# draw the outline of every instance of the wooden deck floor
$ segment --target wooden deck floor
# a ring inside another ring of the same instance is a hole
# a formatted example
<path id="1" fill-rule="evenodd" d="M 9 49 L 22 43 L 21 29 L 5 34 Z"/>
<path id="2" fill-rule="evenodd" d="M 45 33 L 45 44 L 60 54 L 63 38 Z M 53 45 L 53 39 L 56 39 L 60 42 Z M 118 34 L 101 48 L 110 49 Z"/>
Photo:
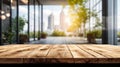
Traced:
<path id="1" fill-rule="evenodd" d="M 120 63 L 120 46 L 106 45 L 95 45 L 91 44 L 87 45 L 83 44 L 84 45 L 42 45 L 38 44 L 40 45 L 12 45 L 0 46 L 0 63 Z"/>

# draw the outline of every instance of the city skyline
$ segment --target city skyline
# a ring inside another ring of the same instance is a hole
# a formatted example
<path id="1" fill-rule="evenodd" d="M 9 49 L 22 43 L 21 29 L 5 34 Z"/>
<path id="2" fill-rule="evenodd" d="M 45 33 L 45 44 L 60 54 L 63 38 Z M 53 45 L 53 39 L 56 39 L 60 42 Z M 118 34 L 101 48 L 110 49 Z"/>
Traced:
<path id="1" fill-rule="evenodd" d="M 44 26 L 45 28 L 44 28 L 45 31 L 47 29 L 46 27 L 47 27 L 48 24 L 47 23 L 48 23 L 47 19 L 46 19 L 48 17 L 49 14 L 53 12 L 54 14 L 53 15 L 55 15 L 55 25 L 59 25 L 60 22 L 58 20 L 60 19 L 58 17 L 59 17 L 59 14 L 62 9 L 62 6 L 58 5 L 57 6 L 54 6 L 54 5 L 47 5 L 47 6 L 44 6 L 44 9 L 43 10 L 44 10 L 44 13 L 43 13 L 44 17 L 43 16 Z M 20 15 L 21 17 L 25 17 L 26 18 L 24 15 L 24 14 L 26 14 L 27 11 L 27 9 L 26 9 L 27 7 L 23 6 L 20 7 L 20 12 L 22 13 Z M 120 19 L 119 19 L 120 18 L 120 12 L 118 12 L 118 15 L 117 15 L 117 21 L 118 21 L 117 25 L 120 25 Z M 66 15 L 69 15 L 67 13 L 68 12 L 68 6 L 66 8 L 64 8 L 64 11 Z M 67 20 L 64 20 L 67 21 L 68 24 L 70 24 L 70 20 L 69 20 L 69 17 L 67 16 Z M 27 25 L 25 25 L 25 27 L 24 27 L 24 31 L 27 31 Z M 120 29 L 120 27 L 119 26 L 117 26 L 117 29 Z M 120 10 L 120 8 L 117 9 L 117 11 L 119 11 Z M 33 19 L 30 19 L 30 21 L 33 21 Z M 34 13 L 31 14 L 32 16 Z M 33 9 L 31 9 L 31 12 Z M 23 10 L 26 10 L 23 12 Z M 38 22 L 35 22 L 38 23 Z M 91 21 L 92 22 L 92 20 Z M 120 1 L 119 1 L 120 2 Z M 119 4 L 118 5 L 119 5 Z M 119 7 L 119 6 L 118 6 Z M 31 22 L 32 23 L 32 22 Z M 33 24 L 32 24 L 33 25 Z"/>
<path id="2" fill-rule="evenodd" d="M 44 19 L 43 20 L 45 24 L 44 26 L 44 30 L 47 31 L 47 29 L 48 25 L 47 27 L 48 23 L 47 25 L 48 21 L 47 20 L 49 15 L 52 13 L 54 16 L 54 26 L 58 26 L 60 25 L 60 14 L 63 9 L 63 13 L 64 12 L 65 13 L 65 17 L 67 17 L 64 21 L 68 24 L 71 23 L 69 21 L 69 17 L 66 16 L 68 16 L 68 7 L 64 8 L 64 10 L 63 7 L 63 6 L 58 5 L 56 6 L 55 6 L 51 5 L 53 6 L 50 5 L 48 6 L 44 6 L 44 10 L 43 8 L 44 14 Z M 56 27 L 54 27 L 54 28 L 55 28 Z M 57 27 L 57 28 L 58 28 L 59 27 Z"/>

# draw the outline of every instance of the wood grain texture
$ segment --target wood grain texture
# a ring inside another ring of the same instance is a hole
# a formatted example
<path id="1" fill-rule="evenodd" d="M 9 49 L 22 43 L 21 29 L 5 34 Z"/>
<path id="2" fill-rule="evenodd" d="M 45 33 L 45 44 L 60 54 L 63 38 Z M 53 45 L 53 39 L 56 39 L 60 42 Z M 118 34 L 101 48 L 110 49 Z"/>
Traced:
<path id="1" fill-rule="evenodd" d="M 21 45 L 17 44 L 19 45 L 15 44 L 17 45 L 12 45 L 0 46 L 0 63 L 18 63 L 16 64 L 23 63 L 120 63 L 120 46 L 106 45 L 97 45 L 93 44 L 87 45 L 86 44 L 80 45 L 58 45 L 60 44 L 56 45 L 47 45 L 37 44 L 39 45 L 31 44 Z"/>
<path id="2" fill-rule="evenodd" d="M 21 52 L 23 56 L 24 54 L 25 53 L 30 52 L 35 49 L 37 49 L 35 48 L 40 46 L 30 46 L 24 47 L 26 46 L 23 47 L 19 46 L 19 48 L 17 48 L 9 49 L 9 50 L 2 53 L 0 53 L 0 58 L 4 58 L 2 57 L 7 58 L 22 57 L 20 56 Z M 25 57 L 24 55 L 23 57 Z M 17 55 L 18 54 L 20 55 Z M 14 55 L 15 55 L 15 56 L 14 57 Z"/>
<path id="3" fill-rule="evenodd" d="M 88 49 L 93 51 L 97 53 L 106 57 L 107 58 L 120 58 L 120 52 L 117 51 L 120 49 L 112 50 L 116 47 L 112 46 L 111 47 L 112 49 L 108 48 L 111 46 L 106 45 L 108 46 L 104 46 L 104 48 L 102 47 L 103 48 L 99 47 L 97 47 L 86 45 L 82 45 Z M 112 47 L 113 47 L 114 48 L 112 48 Z"/>
<path id="4" fill-rule="evenodd" d="M 75 45 L 68 45 L 69 48 L 74 58 L 93 58 L 95 57 L 86 52 L 81 49 Z"/>
<path id="5" fill-rule="evenodd" d="M 79 48 L 87 52 L 91 55 L 95 57 L 93 58 L 106 58 L 106 57 L 92 50 L 88 49 L 89 48 L 84 45 L 78 45 Z"/>
<path id="6" fill-rule="evenodd" d="M 74 61 L 72 55 L 66 45 L 53 45 L 52 49 L 50 50 L 47 56 L 47 58 L 50 58 L 48 59 L 47 59 L 47 63 L 73 63 Z"/>

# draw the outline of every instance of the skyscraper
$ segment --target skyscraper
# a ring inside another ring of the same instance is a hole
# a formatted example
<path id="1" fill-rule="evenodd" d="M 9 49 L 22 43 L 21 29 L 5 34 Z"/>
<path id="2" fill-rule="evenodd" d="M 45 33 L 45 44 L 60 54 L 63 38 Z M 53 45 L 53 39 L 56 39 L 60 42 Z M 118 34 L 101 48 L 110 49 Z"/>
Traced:
<path id="1" fill-rule="evenodd" d="M 63 11 L 63 9 L 60 14 L 60 27 L 62 31 L 65 31 L 65 15 Z"/>
<path id="2" fill-rule="evenodd" d="M 52 13 L 48 16 L 48 28 L 49 30 L 53 30 L 54 28 L 54 17 Z"/>

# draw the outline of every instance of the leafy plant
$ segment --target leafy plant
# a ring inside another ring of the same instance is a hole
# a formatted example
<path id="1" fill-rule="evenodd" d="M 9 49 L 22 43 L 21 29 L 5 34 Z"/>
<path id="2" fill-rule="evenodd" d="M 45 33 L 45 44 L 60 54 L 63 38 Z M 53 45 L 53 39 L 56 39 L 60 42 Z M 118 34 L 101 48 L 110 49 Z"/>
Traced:
<path id="1" fill-rule="evenodd" d="M 20 17 L 18 17 L 18 26 L 19 24 L 18 28 L 18 32 L 22 32 L 26 23 L 28 23 L 24 18 Z M 16 17 L 12 19 L 12 30 L 15 31 L 17 30 L 17 24 L 16 26 L 17 21 L 17 17 Z"/>
<path id="2" fill-rule="evenodd" d="M 118 32 L 117 35 L 120 39 L 120 32 Z"/>
<path id="3" fill-rule="evenodd" d="M 11 43 L 12 38 L 14 34 L 12 33 L 10 28 L 8 28 L 8 30 L 4 32 L 2 32 L 3 43 Z"/>
<path id="4" fill-rule="evenodd" d="M 94 30 L 86 33 L 88 34 L 91 33 L 89 34 L 94 34 L 95 38 L 102 38 L 102 30 Z"/>
<path id="5" fill-rule="evenodd" d="M 79 30 L 79 28 L 83 27 L 84 37 L 86 33 L 86 31 L 85 27 L 88 20 L 92 17 L 96 19 L 96 23 L 97 23 L 95 27 L 95 28 L 99 26 L 100 26 L 100 20 L 97 16 L 97 14 L 95 10 L 91 11 L 90 10 L 90 9 L 85 6 L 88 0 L 68 0 L 69 6 L 70 6 L 69 11 L 70 16 L 72 24 L 69 28 L 68 31 L 72 31 Z"/>
<path id="6" fill-rule="evenodd" d="M 52 36 L 65 36 L 67 35 L 63 32 L 58 30 L 54 30 L 56 31 L 53 31 Z"/>
<path id="7" fill-rule="evenodd" d="M 41 37 L 42 39 L 42 35 L 44 39 L 45 38 L 47 37 L 47 33 L 45 32 L 41 33 L 40 31 L 36 31 L 35 34 L 34 33 L 35 32 L 30 32 L 30 38 L 34 38 L 34 35 L 35 35 L 35 38 L 38 38 L 38 41 Z"/>
<path id="8" fill-rule="evenodd" d="M 26 23 L 28 23 L 27 20 L 24 20 L 26 19 L 22 17 L 18 17 L 18 31 L 20 34 L 23 30 Z M 12 19 L 12 32 L 11 32 L 14 36 L 11 37 L 12 41 L 14 42 L 16 40 L 15 37 L 17 29 L 17 17 L 13 18 Z"/>
<path id="9" fill-rule="evenodd" d="M 89 43 L 96 43 L 95 38 L 95 33 L 92 31 L 91 31 L 87 33 L 87 39 Z"/>

